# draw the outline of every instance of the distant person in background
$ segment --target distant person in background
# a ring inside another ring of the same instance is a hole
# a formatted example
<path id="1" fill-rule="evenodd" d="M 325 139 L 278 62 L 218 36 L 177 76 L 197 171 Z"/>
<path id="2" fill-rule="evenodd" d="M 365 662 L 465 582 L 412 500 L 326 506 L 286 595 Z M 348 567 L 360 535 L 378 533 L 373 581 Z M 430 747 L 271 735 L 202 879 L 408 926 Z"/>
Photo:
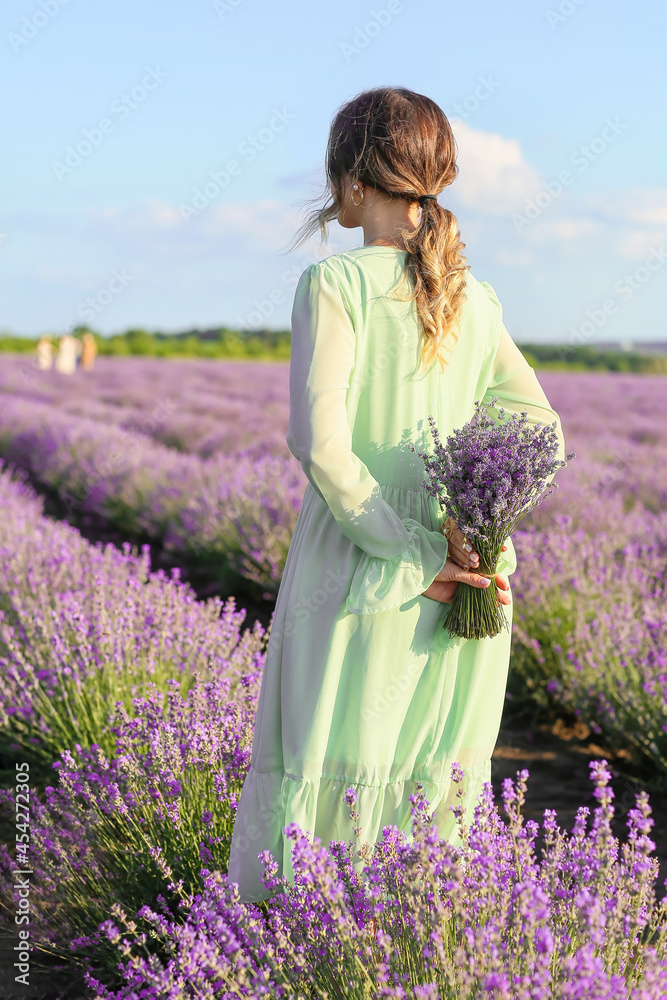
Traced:
<path id="1" fill-rule="evenodd" d="M 82 337 L 81 367 L 85 370 L 92 370 L 93 368 L 98 349 L 94 337 L 92 333 L 86 331 Z"/>
<path id="2" fill-rule="evenodd" d="M 65 334 L 59 340 L 59 347 L 55 362 L 55 367 L 56 371 L 66 374 L 71 374 L 75 372 L 78 352 L 76 347 L 81 345 L 77 338 L 69 334 Z"/>
<path id="3" fill-rule="evenodd" d="M 36 352 L 37 368 L 41 370 L 47 370 L 52 369 L 54 349 L 50 335 L 45 335 L 40 338 L 36 348 Z"/>

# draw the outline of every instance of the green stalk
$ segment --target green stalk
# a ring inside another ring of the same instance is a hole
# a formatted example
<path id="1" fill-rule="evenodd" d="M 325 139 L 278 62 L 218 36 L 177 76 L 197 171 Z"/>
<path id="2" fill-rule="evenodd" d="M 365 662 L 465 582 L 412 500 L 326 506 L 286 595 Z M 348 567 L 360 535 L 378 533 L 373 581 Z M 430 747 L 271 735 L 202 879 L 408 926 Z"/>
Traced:
<path id="1" fill-rule="evenodd" d="M 443 627 L 453 636 L 469 639 L 478 639 L 495 636 L 508 627 L 507 620 L 497 595 L 495 584 L 495 576 L 504 541 L 494 533 L 489 537 L 476 539 L 475 548 L 480 558 L 479 573 L 490 578 L 491 582 L 487 588 L 477 588 L 465 583 L 458 583 L 454 596 L 443 620 Z"/>

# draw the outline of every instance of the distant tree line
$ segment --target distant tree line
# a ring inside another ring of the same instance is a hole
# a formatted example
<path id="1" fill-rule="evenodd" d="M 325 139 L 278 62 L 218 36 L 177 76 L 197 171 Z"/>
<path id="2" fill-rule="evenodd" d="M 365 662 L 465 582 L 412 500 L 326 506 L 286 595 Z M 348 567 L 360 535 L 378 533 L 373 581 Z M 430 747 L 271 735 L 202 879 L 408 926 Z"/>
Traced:
<path id="1" fill-rule="evenodd" d="M 203 330 L 196 328 L 176 333 L 131 329 L 119 334 L 104 336 L 83 325 L 71 331 L 78 338 L 86 332 L 93 333 L 100 355 L 178 357 L 222 359 L 289 360 L 291 335 L 290 330 L 257 329 L 241 331 L 223 327 Z M 567 344 L 521 343 L 520 348 L 530 365 L 538 369 L 591 370 L 667 374 L 667 355 L 641 353 L 637 351 L 596 347 L 592 345 L 574 346 Z M 0 352 L 34 352 L 38 338 L 26 338 L 0 334 Z M 53 334 L 56 344 L 60 334 Z"/>
<path id="2" fill-rule="evenodd" d="M 87 332 L 93 333 L 100 355 L 130 356 L 185 357 L 220 359 L 231 358 L 266 360 L 289 360 L 291 335 L 290 330 L 277 330 L 259 329 L 248 331 L 238 331 L 223 327 L 214 329 L 201 330 L 196 328 L 177 333 L 131 329 L 119 334 L 103 336 L 84 326 L 79 326 L 70 331 L 76 338 Z M 0 335 L 0 351 L 10 352 L 33 352 L 39 339 Z M 56 344 L 60 335 L 53 334 L 53 339 Z"/>
<path id="3" fill-rule="evenodd" d="M 590 370 L 667 374 L 667 355 L 641 353 L 637 351 L 606 348 L 597 348 L 591 345 L 548 344 L 522 343 L 520 349 L 532 367 L 542 369 Z"/>

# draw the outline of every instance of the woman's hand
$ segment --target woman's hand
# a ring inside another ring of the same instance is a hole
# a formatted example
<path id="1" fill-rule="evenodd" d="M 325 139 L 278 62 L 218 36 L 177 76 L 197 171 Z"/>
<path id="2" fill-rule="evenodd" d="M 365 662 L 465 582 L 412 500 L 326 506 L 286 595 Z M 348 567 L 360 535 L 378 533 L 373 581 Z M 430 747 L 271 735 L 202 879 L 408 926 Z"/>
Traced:
<path id="1" fill-rule="evenodd" d="M 475 569 L 479 564 L 479 557 L 458 527 L 453 519 L 448 518 L 441 527 L 442 532 L 447 528 L 451 528 L 447 561 L 445 565 L 433 582 L 421 595 L 445 603 L 451 603 L 458 583 L 460 582 L 479 587 L 491 586 L 486 582 L 489 578 L 481 576 Z M 509 582 L 499 574 L 495 574 L 495 581 L 497 598 L 500 604 L 511 604 L 511 597 L 505 592 L 509 590 Z M 507 546 L 503 544 L 502 551 L 506 551 Z"/>
<path id="2" fill-rule="evenodd" d="M 465 583 L 480 588 L 492 585 L 490 579 L 472 571 L 464 570 L 448 557 L 445 565 L 433 582 L 421 595 L 440 602 L 451 603 L 458 583 Z M 505 592 L 509 590 L 509 582 L 499 574 L 495 574 L 495 582 L 497 598 L 500 604 L 511 604 L 511 597 Z"/>
<path id="3" fill-rule="evenodd" d="M 447 518 L 440 529 L 443 533 L 447 534 L 446 529 L 451 529 L 451 533 L 448 540 L 449 544 L 448 555 L 455 563 L 464 569 L 474 569 L 479 567 L 479 556 L 472 546 L 467 540 L 465 535 L 457 526 L 453 518 Z M 502 551 L 506 551 L 507 546 L 503 544 Z"/>

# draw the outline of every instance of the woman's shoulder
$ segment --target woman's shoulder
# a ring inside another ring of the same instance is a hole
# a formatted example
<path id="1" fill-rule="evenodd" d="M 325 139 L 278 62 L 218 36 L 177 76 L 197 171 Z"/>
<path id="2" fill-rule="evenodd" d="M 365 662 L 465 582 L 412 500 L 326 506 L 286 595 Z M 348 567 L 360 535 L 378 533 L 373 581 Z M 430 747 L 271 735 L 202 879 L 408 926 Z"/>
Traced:
<path id="1" fill-rule="evenodd" d="M 311 263 L 306 269 L 306 272 L 320 271 L 328 271 L 337 275 L 351 275 L 370 268 L 386 268 L 387 264 L 395 266 L 397 262 L 404 264 L 405 252 L 393 247 L 368 245 L 356 247 L 348 250 L 335 252 Z"/>
<path id="2" fill-rule="evenodd" d="M 363 298 L 370 287 L 389 287 L 396 283 L 404 268 L 405 252 L 392 247 L 370 246 L 361 246 L 349 250 L 336 252 L 308 265 L 302 273 L 300 281 L 310 285 L 312 282 L 336 285 L 350 309 Z"/>
<path id="3" fill-rule="evenodd" d="M 397 248 L 374 245 L 367 245 L 333 253 L 307 266 L 300 279 L 308 281 L 313 279 L 326 282 L 335 282 L 350 304 L 362 296 L 364 289 L 375 285 L 377 279 L 388 287 L 393 286 L 404 271 L 406 252 Z M 495 289 L 488 281 L 478 279 L 468 267 L 466 271 L 466 300 L 468 304 L 467 315 L 477 318 L 493 316 L 495 321 L 492 325 L 496 328 L 502 317 L 502 308 Z"/>
<path id="4" fill-rule="evenodd" d="M 405 265 L 406 251 L 387 246 L 368 245 L 356 247 L 349 250 L 336 252 L 310 264 L 306 271 L 319 270 L 328 270 L 337 275 L 352 275 L 369 269 L 382 270 L 401 268 Z M 488 299 L 494 304 L 499 305 L 498 297 L 494 289 L 488 281 L 478 279 L 469 268 L 466 272 L 466 291 L 484 299 Z"/>

